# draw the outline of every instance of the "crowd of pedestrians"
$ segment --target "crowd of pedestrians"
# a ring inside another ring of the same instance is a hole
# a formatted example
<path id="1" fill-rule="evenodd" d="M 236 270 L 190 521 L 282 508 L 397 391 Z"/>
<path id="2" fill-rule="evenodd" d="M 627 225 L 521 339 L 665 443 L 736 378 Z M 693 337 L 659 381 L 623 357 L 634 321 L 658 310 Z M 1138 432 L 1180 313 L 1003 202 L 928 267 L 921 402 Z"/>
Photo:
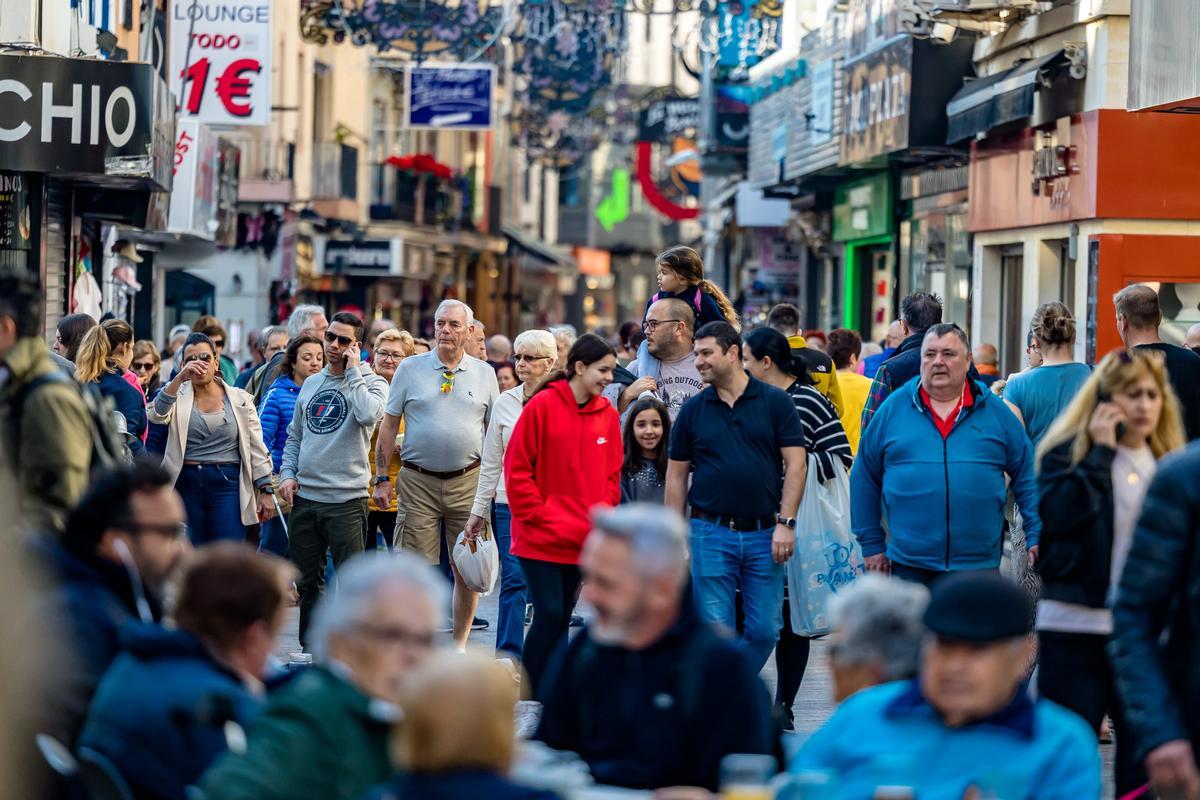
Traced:
<path id="1" fill-rule="evenodd" d="M 1195 647 L 1200 458 L 1187 441 L 1200 433 L 1200 354 L 1162 341 L 1162 313 L 1152 287 L 1129 285 L 1113 298 L 1122 348 L 1091 367 L 1078 360 L 1076 320 L 1064 303 L 1044 303 L 1030 319 L 1026 369 L 1003 377 L 993 345 L 971 341 L 932 294 L 912 293 L 873 354 L 855 330 L 803 331 L 798 308 L 780 304 L 747 331 L 693 249 L 674 246 L 657 259 L 658 286 L 640 321 L 609 337 L 564 326 L 491 337 L 468 305 L 449 298 L 433 309 L 433 342 L 348 312 L 299 305 L 284 325 L 255 331 L 239 370 L 220 322 L 205 316 L 158 349 L 121 320 L 64 317 L 51 350 L 42 339 L 36 282 L 0 272 L 0 405 L 14 504 L 12 554 L 43 582 L 19 625 L 32 642 L 52 630 L 62 642 L 22 650 L 34 702 L 19 710 L 24 752 L 53 797 L 93 790 L 97 766 L 137 798 L 569 798 L 551 769 L 522 772 L 512 710 L 519 697 L 539 704 L 531 740 L 575 754 L 595 782 L 692 800 L 721 790 L 726 756 L 757 757 L 800 785 L 828 785 L 832 797 L 903 797 L 1090 798 L 1101 794 L 1100 739 L 1115 738 L 1115 792 L 1200 799 L 1200 697 Z M 815 639 L 824 639 L 838 708 L 805 742 L 784 744 Z M 496 661 L 466 652 L 485 586 L 462 554 L 495 559 Z M 301 651 L 278 663 L 280 632 L 295 613 Z M 774 656 L 774 687 L 758 676 Z"/>

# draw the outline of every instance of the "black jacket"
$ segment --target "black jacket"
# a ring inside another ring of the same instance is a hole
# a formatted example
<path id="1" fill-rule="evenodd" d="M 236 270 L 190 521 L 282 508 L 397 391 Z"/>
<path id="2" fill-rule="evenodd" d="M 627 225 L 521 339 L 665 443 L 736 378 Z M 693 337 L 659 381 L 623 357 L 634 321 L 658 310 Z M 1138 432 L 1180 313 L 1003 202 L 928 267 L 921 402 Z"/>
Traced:
<path id="1" fill-rule="evenodd" d="M 1043 579 L 1041 598 L 1100 608 L 1105 607 L 1109 590 L 1114 519 L 1112 466 L 1116 451 L 1105 445 L 1095 445 L 1079 464 L 1072 465 L 1070 453 L 1072 442 L 1068 441 L 1046 453 L 1039 467 L 1039 515 L 1042 521 L 1036 570 Z"/>
<path id="2" fill-rule="evenodd" d="M 1190 740 L 1196 752 L 1200 752 L 1200 518 L 1200 442 L 1194 442 L 1183 452 L 1163 459 L 1145 497 L 1142 511 L 1120 582 L 1113 611 L 1114 631 L 1109 649 L 1129 723 L 1133 730 L 1139 760 L 1162 743 L 1178 739 Z"/>
<path id="3" fill-rule="evenodd" d="M 586 628 L 555 655 L 542 682 L 543 715 L 535 737 L 555 749 L 573 751 L 587 762 L 597 782 L 642 789 L 684 785 L 718 789 L 720 760 L 730 753 L 776 754 L 769 699 L 763 685 L 736 643 L 720 637 L 702 621 L 690 600 L 685 598 L 678 621 L 658 642 L 639 652 L 597 644 Z"/>

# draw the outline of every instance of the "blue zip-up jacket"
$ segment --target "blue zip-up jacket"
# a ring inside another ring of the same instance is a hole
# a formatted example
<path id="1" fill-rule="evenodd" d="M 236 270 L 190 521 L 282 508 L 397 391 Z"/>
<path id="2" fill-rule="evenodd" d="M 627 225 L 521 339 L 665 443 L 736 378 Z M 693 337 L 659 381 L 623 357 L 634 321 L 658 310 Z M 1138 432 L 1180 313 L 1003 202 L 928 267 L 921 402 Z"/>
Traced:
<path id="1" fill-rule="evenodd" d="M 258 411 L 264 442 L 271 454 L 273 469 L 277 475 L 280 471 L 284 449 L 287 439 L 287 431 L 291 421 L 301 387 L 289 376 L 280 375 L 271 386 Z"/>
<path id="2" fill-rule="evenodd" d="M 986 796 L 1032 800 L 1099 800 L 1101 789 L 1101 761 L 1095 735 L 1080 717 L 1046 700 L 1033 703 L 1021 692 L 1005 707 L 983 719 L 961 727 L 948 728 L 921 693 L 918 680 L 885 684 L 863 690 L 844 701 L 831 718 L 806 741 L 789 766 L 791 772 L 830 770 L 836 774 L 835 796 L 842 800 L 871 800 L 880 784 L 910 786 L 921 800 L 961 800 L 973 786 Z"/>
<path id="3" fill-rule="evenodd" d="M 1011 478 L 1013 492 L 1022 511 L 1029 547 L 1037 544 L 1041 528 L 1033 448 L 1020 422 L 1002 400 L 976 383 L 971 383 L 973 404 L 962 408 L 951 432 L 944 440 L 920 397 L 919 375 L 888 396 L 877 412 L 875 422 L 864 430 L 851 475 L 852 527 L 866 557 L 886 552 L 891 561 L 933 571 L 995 568 L 1000 564 L 1006 493 L 1005 474 Z M 883 521 L 886 517 L 889 533 L 885 535 Z"/>

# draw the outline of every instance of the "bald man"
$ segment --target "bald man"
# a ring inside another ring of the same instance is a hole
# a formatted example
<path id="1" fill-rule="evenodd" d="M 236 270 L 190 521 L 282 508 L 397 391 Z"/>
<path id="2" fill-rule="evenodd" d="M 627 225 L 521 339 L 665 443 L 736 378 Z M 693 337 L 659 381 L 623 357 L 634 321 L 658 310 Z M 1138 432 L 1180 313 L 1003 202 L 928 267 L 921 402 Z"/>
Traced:
<path id="1" fill-rule="evenodd" d="M 1200 354 L 1200 323 L 1196 323 L 1189 328 L 1186 338 L 1186 346 Z"/>
<path id="2" fill-rule="evenodd" d="M 989 387 L 1000 378 L 998 367 L 998 351 L 994 345 L 987 343 L 979 343 L 973 348 L 972 357 L 979 375 L 979 379 L 984 385 Z"/>

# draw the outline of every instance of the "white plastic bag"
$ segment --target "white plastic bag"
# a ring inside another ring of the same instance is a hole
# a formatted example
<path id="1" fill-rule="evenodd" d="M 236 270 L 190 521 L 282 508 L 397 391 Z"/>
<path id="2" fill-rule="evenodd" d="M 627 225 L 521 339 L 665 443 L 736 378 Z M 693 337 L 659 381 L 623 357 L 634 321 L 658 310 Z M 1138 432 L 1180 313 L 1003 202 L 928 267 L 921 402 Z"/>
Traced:
<path id="1" fill-rule="evenodd" d="M 460 532 L 456 540 L 452 555 L 455 567 L 459 575 L 470 590 L 485 595 L 489 594 L 495 586 L 499 575 L 499 558 L 497 545 L 486 527 L 473 542 L 467 542 L 465 532 Z"/>
<path id="2" fill-rule="evenodd" d="M 849 476 L 840 462 L 835 462 L 835 477 L 823 483 L 819 480 L 816 459 L 810 455 L 803 498 L 797 516 L 795 551 L 786 564 L 791 623 L 794 634 L 812 638 L 829 633 L 828 605 L 831 597 L 863 573 L 864 561 L 860 547 L 852 532 L 849 495 Z"/>

